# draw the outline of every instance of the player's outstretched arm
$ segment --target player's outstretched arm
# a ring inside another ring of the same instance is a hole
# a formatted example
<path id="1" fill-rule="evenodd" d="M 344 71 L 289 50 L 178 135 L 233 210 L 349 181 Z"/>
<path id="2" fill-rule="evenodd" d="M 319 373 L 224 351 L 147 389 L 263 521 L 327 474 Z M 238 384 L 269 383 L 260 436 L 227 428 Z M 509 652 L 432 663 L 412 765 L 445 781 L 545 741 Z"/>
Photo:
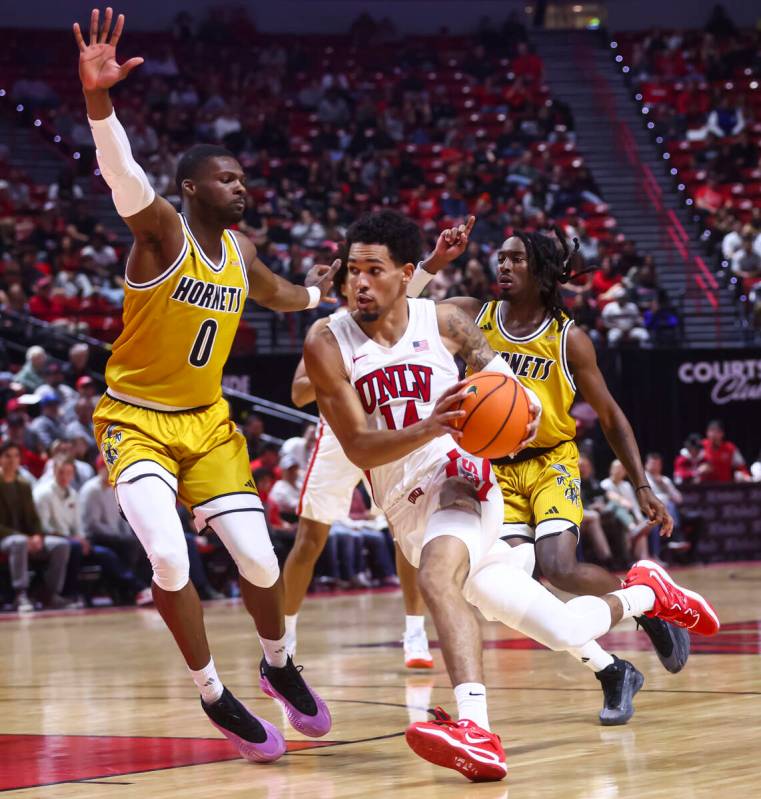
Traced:
<path id="1" fill-rule="evenodd" d="M 444 343 L 452 354 L 461 357 L 472 372 L 483 371 L 500 371 L 519 382 L 513 371 L 506 361 L 493 350 L 486 340 L 482 332 L 474 323 L 466 311 L 456 305 L 441 302 L 436 308 L 440 334 Z M 528 445 L 536 436 L 541 418 L 542 406 L 537 396 L 529 389 L 523 386 L 529 398 L 531 417 L 525 436 L 516 452 Z"/>
<path id="2" fill-rule="evenodd" d="M 336 302 L 330 295 L 333 289 L 333 278 L 341 264 L 340 259 L 336 259 L 331 266 L 315 265 L 307 273 L 304 286 L 291 283 L 272 272 L 258 257 L 255 244 L 243 234 L 236 231 L 235 235 L 245 261 L 249 282 L 249 297 L 264 307 L 277 311 L 288 312 L 304 310 L 314 308 L 322 301 Z"/>
<path id="3" fill-rule="evenodd" d="M 631 426 L 620 407 L 612 396 L 599 369 L 593 344 L 585 332 L 573 324 L 567 335 L 567 359 L 577 387 L 585 399 L 595 410 L 606 438 L 617 457 L 621 461 L 634 485 L 640 508 L 649 520 L 661 526 L 661 535 L 669 536 L 673 529 L 673 520 L 663 504 L 655 497 L 646 479 L 638 446 Z"/>
<path id="4" fill-rule="evenodd" d="M 372 469 L 401 459 L 438 436 L 450 434 L 457 440 L 462 436 L 451 424 L 464 413 L 452 408 L 464 398 L 463 383 L 456 383 L 439 398 L 431 416 L 408 427 L 398 430 L 368 430 L 366 417 L 358 397 L 348 378 L 339 347 L 333 334 L 326 326 L 319 330 L 311 330 L 304 345 L 304 361 L 309 379 L 314 387 L 320 410 L 338 439 L 347 457 L 361 469 Z"/>
<path id="5" fill-rule="evenodd" d="M 444 229 L 439 236 L 435 247 L 431 254 L 418 265 L 413 275 L 412 280 L 408 283 L 406 293 L 408 297 L 415 298 L 419 296 L 435 275 L 463 254 L 469 242 L 469 236 L 476 222 L 475 216 L 470 215 L 465 222 L 455 227 Z M 475 319 L 481 309 L 481 302 L 475 298 L 463 296 L 445 299 L 442 303 L 452 304 L 461 308 L 469 315 L 471 319 Z"/>
<path id="6" fill-rule="evenodd" d="M 108 91 L 144 61 L 137 56 L 120 65 L 116 58 L 116 48 L 124 28 L 125 15 L 119 14 L 111 32 L 113 13 L 109 6 L 105 12 L 102 26 L 98 9 L 93 9 L 90 20 L 89 41 L 85 42 L 79 23 L 73 23 L 73 33 L 79 49 L 79 71 L 101 174 L 111 189 L 116 210 L 123 218 L 135 237 L 135 244 L 128 260 L 127 277 L 135 283 L 148 282 L 162 273 L 177 258 L 184 242 L 179 217 L 169 202 L 156 195 L 143 170 L 135 160 L 125 131 L 115 114 Z"/>

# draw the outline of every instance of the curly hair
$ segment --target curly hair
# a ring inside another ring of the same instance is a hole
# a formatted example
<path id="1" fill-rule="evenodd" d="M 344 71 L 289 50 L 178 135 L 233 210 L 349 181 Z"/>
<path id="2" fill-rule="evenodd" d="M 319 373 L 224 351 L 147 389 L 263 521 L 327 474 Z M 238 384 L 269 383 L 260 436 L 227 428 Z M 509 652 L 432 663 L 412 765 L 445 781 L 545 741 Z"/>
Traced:
<path id="1" fill-rule="evenodd" d="M 572 250 L 568 245 L 563 231 L 557 227 L 553 227 L 556 238 L 536 232 L 514 231 L 513 235 L 520 239 L 525 246 L 529 270 L 539 284 L 541 301 L 552 317 L 554 317 L 562 328 L 565 309 L 560 290 L 560 285 L 565 284 L 573 277 L 571 263 L 579 248 L 579 241 L 574 237 Z"/>
<path id="2" fill-rule="evenodd" d="M 423 245 L 421 232 L 417 224 L 398 212 L 389 209 L 378 212 L 366 214 L 352 224 L 347 231 L 346 238 L 347 253 L 354 243 L 386 245 L 391 258 L 398 266 L 408 263 L 417 264 L 421 258 Z"/>

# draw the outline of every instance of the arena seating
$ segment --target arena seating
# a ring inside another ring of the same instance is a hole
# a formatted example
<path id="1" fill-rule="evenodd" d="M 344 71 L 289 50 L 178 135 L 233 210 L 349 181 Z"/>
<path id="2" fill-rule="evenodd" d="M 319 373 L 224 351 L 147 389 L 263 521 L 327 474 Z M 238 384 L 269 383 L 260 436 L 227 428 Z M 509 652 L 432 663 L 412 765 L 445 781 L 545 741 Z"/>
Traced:
<path id="1" fill-rule="evenodd" d="M 758 59 L 761 37 L 759 30 L 737 30 L 730 23 L 710 26 L 705 30 L 679 31 L 652 30 L 615 36 L 622 62 L 629 67 L 636 95 L 671 166 L 677 188 L 689 195 L 687 202 L 694 204 L 696 221 L 707 255 L 715 270 L 735 288 L 735 293 L 749 319 L 761 328 L 761 67 Z M 755 256 L 741 268 L 733 264 L 731 255 L 742 247 L 742 238 L 750 238 Z M 734 231 L 741 234 L 723 246 L 726 236 Z"/>
<path id="2" fill-rule="evenodd" d="M 367 41 L 357 35 L 324 37 L 254 36 L 254 47 L 232 44 L 240 32 L 207 25 L 192 42 L 173 34 L 145 34 L 125 45 L 125 58 L 138 50 L 147 60 L 113 96 L 137 153 L 158 190 L 172 197 L 174 166 L 179 152 L 197 140 L 220 140 L 238 155 L 249 177 L 250 205 L 242 227 L 257 243 L 261 258 L 277 272 L 298 281 L 314 262 L 329 258 L 348 224 L 362 211 L 388 204 L 417 218 L 432 245 L 439 229 L 472 212 L 478 216 L 473 245 L 462 259 L 449 293 L 489 294 L 495 271 L 495 246 L 513 227 L 546 228 L 554 221 L 586 237 L 595 253 L 592 266 L 609 256 L 617 272 L 624 241 L 574 142 L 572 110 L 554 100 L 542 79 L 542 64 L 519 29 L 497 42 L 470 37 L 407 37 L 393 40 L 394 67 L 387 69 L 390 32 L 375 31 Z M 118 334 L 119 282 L 127 240 L 112 235 L 104 217 L 85 219 L 81 230 L 79 190 L 88 198 L 107 191 L 97 174 L 77 77 L 60 69 L 72 60 L 72 42 L 57 32 L 34 32 L 40 59 L 31 57 L 15 35 L 0 60 L 6 81 L 4 108 L 35 134 L 43 134 L 65 153 L 79 173 L 71 188 L 64 172 L 52 197 L 47 187 L 31 186 L 20 207 L 18 198 L 7 207 L 16 214 L 16 228 L 44 223 L 55 240 L 41 263 L 19 237 L 6 248 L 22 266 L 24 287 L 32 312 L 111 340 Z M 92 292 L 59 275 L 69 269 L 91 275 L 93 263 L 82 259 L 94 233 L 107 233 L 118 258 L 94 280 L 100 290 Z M 602 328 L 595 287 L 584 283 L 568 294 L 569 307 L 579 293 L 585 324 Z M 47 276 L 52 277 L 53 303 L 44 297 Z M 299 331 L 287 330 L 297 348 Z M 618 275 L 628 285 L 637 275 Z M 35 254 L 44 237 L 35 233 Z M 23 308 L 24 297 L 7 298 Z M 0 277 L 0 289 L 8 290 L 8 280 Z"/>

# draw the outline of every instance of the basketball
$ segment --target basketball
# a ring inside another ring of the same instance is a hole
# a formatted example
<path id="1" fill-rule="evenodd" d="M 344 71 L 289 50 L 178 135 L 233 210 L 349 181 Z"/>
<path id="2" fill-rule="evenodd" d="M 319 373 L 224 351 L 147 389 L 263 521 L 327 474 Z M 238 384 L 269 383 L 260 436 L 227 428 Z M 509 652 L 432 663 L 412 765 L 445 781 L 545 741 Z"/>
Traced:
<path id="1" fill-rule="evenodd" d="M 514 452 L 525 436 L 530 417 L 530 408 L 526 392 L 517 381 L 500 372 L 484 371 L 472 375 L 467 381 L 466 388 L 467 394 L 458 407 L 466 411 L 466 415 L 457 420 L 456 425 L 463 433 L 460 445 L 469 452 L 483 458 L 500 458 Z"/>

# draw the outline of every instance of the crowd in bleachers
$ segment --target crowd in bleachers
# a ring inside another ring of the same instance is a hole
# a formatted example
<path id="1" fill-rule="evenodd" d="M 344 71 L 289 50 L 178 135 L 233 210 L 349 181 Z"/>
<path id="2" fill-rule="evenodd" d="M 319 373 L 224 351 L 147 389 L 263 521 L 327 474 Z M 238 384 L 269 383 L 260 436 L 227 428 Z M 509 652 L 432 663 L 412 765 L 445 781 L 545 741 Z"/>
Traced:
<path id="1" fill-rule="evenodd" d="M 694 559 L 702 529 L 701 513 L 681 508 L 683 500 L 680 488 L 701 484 L 761 481 L 761 452 L 749 468 L 739 448 L 725 437 L 724 426 L 720 420 L 709 421 L 704 435 L 693 433 L 687 436 L 672 466 L 673 479 L 665 473 L 663 456 L 657 452 L 647 453 L 644 459 L 646 479 L 656 497 L 666 506 L 674 521 L 674 532 L 668 540 L 661 539 L 660 528 L 649 522 L 640 509 L 634 487 L 628 479 L 622 463 L 616 459 L 610 463 L 608 477 L 597 480 L 592 457 L 594 447 L 588 435 L 592 420 L 576 408 L 580 457 L 581 495 L 584 511 L 581 533 L 584 549 L 591 558 L 612 568 L 627 568 L 633 559 L 659 559 L 669 549 L 669 558 L 685 552 L 685 558 Z"/>
<path id="2" fill-rule="evenodd" d="M 134 35 L 129 46 L 147 58 L 113 97 L 136 154 L 157 191 L 178 200 L 173 174 L 179 153 L 197 140 L 221 142 L 235 152 L 245 169 L 249 187 L 249 206 L 240 227 L 257 245 L 261 259 L 275 271 L 297 282 L 314 262 L 329 262 L 349 223 L 363 211 L 384 205 L 402 209 L 421 224 L 431 244 L 441 228 L 473 212 L 478 219 L 467 253 L 438 280 L 438 291 L 486 296 L 493 292 L 497 246 L 513 228 L 548 230 L 554 221 L 580 239 L 584 265 L 601 269 L 566 286 L 568 308 L 602 345 L 672 340 L 678 335 L 679 321 L 665 293 L 658 288 L 655 264 L 616 231 L 616 222 L 575 145 L 573 111 L 552 96 L 543 81 L 543 64 L 528 42 L 525 29 L 512 18 L 499 30 L 485 29 L 475 36 L 399 37 L 390 24 L 359 18 L 348 36 L 322 37 L 257 36 L 241 18 L 213 18 L 198 26 L 183 14 L 170 34 Z M 12 98 L 39 127 L 68 147 L 83 178 L 64 168 L 54 187 L 35 187 L 0 159 L 0 170 L 6 169 L 5 212 L 0 223 L 0 301 L 57 323 L 85 327 L 106 340 L 118 334 L 124 252 L 90 213 L 82 191 L 104 191 L 103 181 L 91 175 L 96 166 L 76 76 L 61 72 L 72 47 L 65 35 L 39 32 L 42 60 L 11 42 L 0 63 L 7 71 Z M 250 30 L 255 46 L 240 47 L 240 30 Z M 392 40 L 395 64 L 386 64 Z"/>
<path id="3" fill-rule="evenodd" d="M 25 364 L 16 372 L 7 371 L 8 363 L 0 362 L 0 605 L 28 612 L 35 607 L 67 608 L 104 601 L 116 604 L 150 603 L 151 568 L 136 538 L 121 515 L 93 434 L 92 413 L 101 387 L 87 374 L 88 347 L 79 343 L 71 348 L 68 363 L 59 363 L 36 344 L 28 349 Z M 596 421 L 582 400 L 574 408 L 581 452 L 581 489 L 585 512 L 581 534 L 587 558 L 624 568 L 634 558 L 661 555 L 660 532 L 644 519 L 620 463 L 614 460 L 606 480 L 596 480 L 592 458 Z M 251 469 L 264 504 L 274 546 L 282 563 L 292 545 L 296 529 L 299 497 L 315 441 L 315 424 L 306 423 L 301 435 L 282 441 L 266 434 L 262 417 L 250 412 L 240 426 L 248 446 Z M 331 529 L 326 548 L 318 563 L 313 588 L 322 589 L 397 585 L 393 546 L 385 521 L 361 487 L 356 488 L 350 518 L 338 520 Z M 700 521 L 680 513 L 680 485 L 761 480 L 761 454 L 749 468 L 737 445 L 726 440 L 721 422 L 710 422 L 704 435 L 689 435 L 673 465 L 673 483 L 663 472 L 663 458 L 651 452 L 645 462 L 647 480 L 677 520 L 677 534 L 668 547 L 678 550 L 691 544 Z M 236 570 L 227 552 L 210 530 L 195 531 L 189 515 L 178 505 L 190 555 L 190 578 L 204 600 L 237 595 Z"/>
<path id="4" fill-rule="evenodd" d="M 88 374 L 89 347 L 84 344 L 72 345 L 67 363 L 61 363 L 36 344 L 28 348 L 24 364 L 14 372 L 15 365 L 0 348 L 0 606 L 27 612 L 39 606 L 60 609 L 107 601 L 118 605 L 151 603 L 151 568 L 137 539 L 121 515 L 94 437 L 92 417 L 102 386 Z M 315 425 L 306 425 L 304 435 L 282 442 L 265 434 L 262 418 L 250 413 L 240 427 L 248 443 L 252 471 L 264 503 L 275 548 L 282 562 L 293 544 L 299 493 L 314 442 Z M 315 588 L 355 588 L 397 584 L 393 545 L 383 517 L 370 512 L 368 496 L 358 490 L 349 518 L 336 521 L 316 571 Z M 236 571 L 228 553 L 210 530 L 195 531 L 189 514 L 178 504 L 190 557 L 190 577 L 203 600 L 237 595 Z"/>
<path id="5" fill-rule="evenodd" d="M 703 30 L 677 31 L 654 30 L 617 36 L 617 49 L 629 71 L 638 97 L 661 142 L 678 185 L 687 192 L 703 236 L 705 249 L 715 269 L 733 289 L 748 319 L 761 329 L 761 55 L 761 30 L 738 30 L 726 15 L 717 10 Z"/>

